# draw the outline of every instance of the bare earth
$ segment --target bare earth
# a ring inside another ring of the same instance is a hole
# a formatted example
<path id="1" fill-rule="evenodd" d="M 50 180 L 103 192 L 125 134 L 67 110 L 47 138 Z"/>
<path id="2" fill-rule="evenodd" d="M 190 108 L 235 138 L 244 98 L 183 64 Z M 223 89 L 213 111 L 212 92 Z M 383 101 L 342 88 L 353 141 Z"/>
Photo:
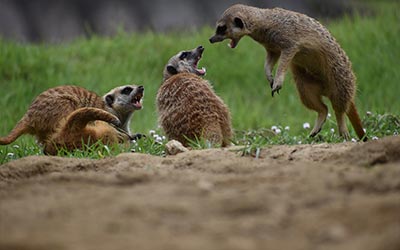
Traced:
<path id="1" fill-rule="evenodd" d="M 305 249 L 400 250 L 400 137 L 389 137 L 381 140 L 360 144 L 351 143 L 287 146 L 273 146 L 262 150 L 259 160 L 249 156 L 242 157 L 235 151 L 218 149 L 187 152 L 165 158 L 132 153 L 102 160 L 73 159 L 53 157 L 27 157 L 0 166 L 0 249 L 16 250 L 70 249 L 101 250 L 153 249 L 178 250 L 197 249 L 201 250 L 274 249 L 278 250 Z"/>

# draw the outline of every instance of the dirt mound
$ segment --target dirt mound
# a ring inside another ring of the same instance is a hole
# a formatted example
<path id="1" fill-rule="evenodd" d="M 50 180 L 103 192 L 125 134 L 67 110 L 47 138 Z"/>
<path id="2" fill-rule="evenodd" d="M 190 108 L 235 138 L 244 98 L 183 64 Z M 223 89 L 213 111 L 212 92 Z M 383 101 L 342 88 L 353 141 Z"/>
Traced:
<path id="1" fill-rule="evenodd" d="M 284 146 L 274 146 L 261 150 L 259 158 L 243 157 L 233 149 L 220 149 L 191 151 L 164 158 L 141 154 L 125 154 L 101 160 L 76 159 L 53 157 L 27 157 L 0 166 L 0 249 L 203 249 L 337 249 L 394 250 L 400 248 L 400 137 L 390 137 L 385 139 L 359 144 L 352 143 Z"/>
<path id="2" fill-rule="evenodd" d="M 396 162 L 400 162 L 400 137 L 396 136 L 394 137 L 389 137 L 376 141 L 371 141 L 364 144 L 359 145 L 349 150 L 349 152 L 343 154 L 338 157 L 339 162 L 355 164 L 363 166 L 373 166 L 377 164 L 380 164 Z"/>

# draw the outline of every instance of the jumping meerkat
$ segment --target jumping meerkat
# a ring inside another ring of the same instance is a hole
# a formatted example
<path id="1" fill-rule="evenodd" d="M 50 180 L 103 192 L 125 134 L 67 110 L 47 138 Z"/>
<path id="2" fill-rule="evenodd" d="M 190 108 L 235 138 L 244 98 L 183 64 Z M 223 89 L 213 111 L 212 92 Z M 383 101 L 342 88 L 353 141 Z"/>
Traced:
<path id="1" fill-rule="evenodd" d="M 269 9 L 263 9 L 239 4 L 232 6 L 225 11 L 216 26 L 216 34 L 209 39 L 211 43 L 220 42 L 226 39 L 230 39 L 230 47 L 235 48 L 243 36 L 248 35 L 263 46 L 267 50 L 266 62 L 264 66 L 266 76 L 272 89 L 272 96 L 281 89 L 286 71 L 290 67 L 302 102 L 306 107 L 319 113 L 315 125 L 310 134 L 312 138 L 319 133 L 327 117 L 328 109 L 322 100 L 322 96 L 326 96 L 331 102 L 335 113 L 338 126 L 339 134 L 348 140 L 350 136 L 345 121 L 345 113 L 348 116 L 359 138 L 366 140 L 365 134 L 354 101 L 356 90 L 356 78 L 353 72 L 351 63 L 344 51 L 326 28 L 316 20 L 303 14 L 279 8 Z M 272 70 L 278 61 L 275 77 L 273 77 Z"/>
<path id="2" fill-rule="evenodd" d="M 215 94 L 209 82 L 202 78 L 206 73 L 205 68 L 199 69 L 198 64 L 204 50 L 203 46 L 201 46 L 189 51 L 182 51 L 170 58 L 163 72 L 163 82 L 158 91 L 156 99 L 156 103 L 159 115 L 159 123 L 165 132 L 169 140 L 175 139 L 187 146 L 188 140 L 193 140 L 203 138 L 208 141 L 214 146 L 219 145 L 224 147 L 230 145 L 230 140 L 232 136 L 231 121 L 229 110 L 220 97 Z"/>
<path id="3" fill-rule="evenodd" d="M 10 144 L 23 134 L 28 134 L 35 135 L 39 143 L 44 146 L 44 152 L 47 154 L 57 154 L 57 147 L 64 147 L 69 150 L 82 146 L 82 143 L 93 143 L 101 139 L 104 143 L 111 144 L 129 140 L 131 134 L 129 126 L 134 111 L 142 108 L 142 99 L 144 92 L 143 86 L 129 85 L 114 88 L 102 97 L 93 92 L 80 87 L 67 85 L 49 89 L 40 94 L 33 102 L 26 113 L 9 134 L 8 136 L 0 138 L 0 145 Z"/>

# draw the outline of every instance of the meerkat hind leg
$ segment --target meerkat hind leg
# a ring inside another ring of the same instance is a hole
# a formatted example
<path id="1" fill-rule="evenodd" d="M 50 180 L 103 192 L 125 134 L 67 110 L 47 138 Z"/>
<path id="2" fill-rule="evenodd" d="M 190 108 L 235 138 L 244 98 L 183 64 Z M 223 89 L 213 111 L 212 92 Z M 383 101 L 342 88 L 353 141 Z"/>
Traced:
<path id="1" fill-rule="evenodd" d="M 324 123 L 325 123 L 328 112 L 327 106 L 323 103 L 322 98 L 322 83 L 308 76 L 300 70 L 293 68 L 293 72 L 294 78 L 299 95 L 302 102 L 306 107 L 317 112 L 318 115 L 313 128 L 310 134 L 310 137 L 315 137 L 321 130 Z"/>
<path id="2" fill-rule="evenodd" d="M 302 100 L 305 99 L 303 102 L 304 103 L 308 102 L 307 103 L 306 107 L 316 111 L 318 115 L 313 128 L 310 134 L 310 137 L 315 137 L 321 130 L 324 123 L 325 123 L 328 112 L 328 110 L 327 106 L 323 103 L 321 98 L 322 96 L 311 95 L 307 95 L 306 97 L 303 96 Z"/>
<path id="3" fill-rule="evenodd" d="M 345 117 L 346 113 L 344 112 L 339 111 L 335 110 L 335 114 L 337 122 L 339 133 L 339 135 L 343 137 L 346 140 L 350 140 L 350 135 L 346 124 Z"/>

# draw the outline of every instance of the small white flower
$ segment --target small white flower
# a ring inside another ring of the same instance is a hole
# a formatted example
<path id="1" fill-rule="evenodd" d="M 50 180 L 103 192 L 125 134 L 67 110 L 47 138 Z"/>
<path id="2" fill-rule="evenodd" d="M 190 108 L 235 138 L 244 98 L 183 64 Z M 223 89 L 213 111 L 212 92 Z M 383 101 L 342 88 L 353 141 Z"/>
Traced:
<path id="1" fill-rule="evenodd" d="M 336 131 L 334 130 L 336 129 L 332 128 L 330 129 L 331 133 L 334 133 Z"/>
<path id="2" fill-rule="evenodd" d="M 9 152 L 11 153 L 7 153 L 7 157 L 11 158 L 12 157 L 14 156 L 14 153 L 13 153 Z"/>
<path id="3" fill-rule="evenodd" d="M 276 127 L 278 126 L 273 126 L 272 125 L 271 130 L 275 132 L 278 128 Z"/>
<path id="4" fill-rule="evenodd" d="M 162 141 L 162 137 L 157 135 L 157 137 L 155 137 L 155 141 L 159 143 L 163 142 Z"/>
<path id="5" fill-rule="evenodd" d="M 376 136 L 373 136 L 372 139 L 373 140 L 377 140 L 380 139 Z"/>
<path id="6" fill-rule="evenodd" d="M 277 128 L 274 132 L 277 134 L 280 134 L 281 133 L 281 129 Z"/>
<path id="7" fill-rule="evenodd" d="M 289 125 L 288 127 L 287 125 L 284 129 L 287 131 L 291 130 L 290 129 Z"/>
<path id="8" fill-rule="evenodd" d="M 149 133 L 152 137 L 155 133 L 155 130 L 149 130 Z"/>
<path id="9" fill-rule="evenodd" d="M 298 141 L 297 144 L 302 144 L 302 141 Z"/>
<path id="10" fill-rule="evenodd" d="M 166 140 L 166 136 L 162 136 L 162 140 Z"/>
<path id="11" fill-rule="evenodd" d="M 19 145 L 13 145 L 13 148 L 19 149 L 20 148 Z"/>
<path id="12" fill-rule="evenodd" d="M 367 115 L 369 116 L 373 114 L 372 113 L 371 111 L 367 111 L 366 114 Z"/>
<path id="13" fill-rule="evenodd" d="M 310 129 L 310 124 L 307 122 L 303 124 L 303 128 L 306 129 Z"/>
<path id="14" fill-rule="evenodd" d="M 394 135 L 398 135 L 398 132 L 396 131 L 392 134 Z"/>
<path id="15" fill-rule="evenodd" d="M 354 138 L 352 138 L 351 140 L 352 142 L 356 142 L 358 141 Z"/>
<path id="16" fill-rule="evenodd" d="M 367 131 L 364 127 L 363 130 L 365 134 Z"/>
<path id="17" fill-rule="evenodd" d="M 331 113 L 328 113 L 327 117 L 330 118 L 331 118 Z"/>

